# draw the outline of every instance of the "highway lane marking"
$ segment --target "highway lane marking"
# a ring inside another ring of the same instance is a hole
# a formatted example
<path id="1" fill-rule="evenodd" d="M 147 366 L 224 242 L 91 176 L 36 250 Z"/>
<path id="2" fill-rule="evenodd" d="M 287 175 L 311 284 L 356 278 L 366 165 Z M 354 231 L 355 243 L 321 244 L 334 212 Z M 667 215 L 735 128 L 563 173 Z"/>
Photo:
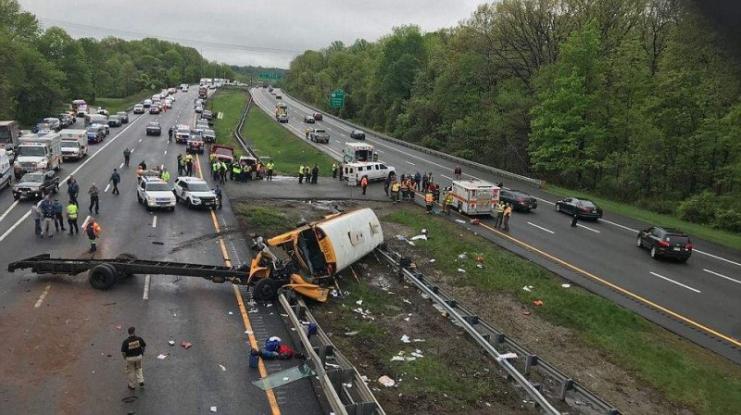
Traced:
<path id="1" fill-rule="evenodd" d="M 479 225 L 493 232 L 503 238 L 508 239 L 514 243 L 543 256 L 565 267 L 583 275 L 608 287 L 628 297 L 650 306 L 706 333 L 712 335 L 732 344 L 736 347 L 741 347 L 741 341 L 704 325 L 656 303 L 644 297 L 572 264 L 533 246 L 485 224 L 483 222 Z"/>
<path id="2" fill-rule="evenodd" d="M 259 346 L 255 337 L 253 328 L 246 309 L 242 295 L 236 284 L 231 285 L 236 298 L 251 348 L 255 350 L 259 350 Z M 280 415 L 281 413 L 273 390 L 271 389 L 265 391 L 271 410 L 271 415 Z M 231 267 L 232 263 L 227 252 L 223 237 L 220 235 L 218 240 L 223 259 L 225 265 Z M 210 214 L 214 228 L 218 235 L 221 231 L 217 217 L 214 211 L 210 210 Z M 260 375 L 263 378 L 268 375 L 263 359 L 259 359 L 258 368 Z M 200 166 L 200 158 L 196 153 L 196 166 Z M 200 169 L 196 169 L 199 178 L 203 179 Z"/>
<path id="3" fill-rule="evenodd" d="M 577 223 L 577 226 L 588 230 L 595 233 L 600 233 L 600 231 L 586 226 L 581 224 Z"/>
<path id="4" fill-rule="evenodd" d="M 416 164 L 409 161 L 404 160 L 406 161 L 405 162 L 413 166 L 417 165 Z"/>
<path id="5" fill-rule="evenodd" d="M 137 141 L 140 143 L 144 140 L 141 138 Z"/>
<path id="6" fill-rule="evenodd" d="M 682 287 L 697 293 L 701 293 L 701 291 L 699 290 L 679 282 L 659 274 L 651 271 L 650 274 L 657 277 Z"/>
<path id="7" fill-rule="evenodd" d="M 734 282 L 738 284 L 741 284 L 741 281 L 734 279 L 714 271 L 707 269 L 704 268 L 703 271 L 711 274 L 728 280 Z"/>
<path id="8" fill-rule="evenodd" d="M 38 299 L 34 305 L 34 308 L 39 308 L 42 304 L 44 300 L 47 296 L 50 290 L 51 286 L 51 284 L 47 284 L 45 288 Z"/>
<path id="9" fill-rule="evenodd" d="M 449 180 L 453 181 L 453 179 L 448 176 L 444 175 L 442 175 L 440 176 Z"/>
<path id="10" fill-rule="evenodd" d="M 546 228 L 540 226 L 528 221 L 527 223 L 532 226 L 549 233 L 551 234 L 555 234 L 555 232 Z"/>
<path id="11" fill-rule="evenodd" d="M 0 236 L 0 243 L 27 218 L 30 216 L 32 211 L 30 209 L 20 218 L 4 233 Z"/>
<path id="12" fill-rule="evenodd" d="M 532 196 L 536 199 L 547 204 L 554 206 L 555 204 L 555 202 L 552 202 L 548 200 L 538 197 Z"/>
<path id="13" fill-rule="evenodd" d="M 148 274 L 145 276 L 145 280 L 143 292 L 143 297 L 142 295 L 143 300 L 148 300 L 149 298 L 149 293 L 151 282 L 151 276 L 152 275 Z"/>
<path id="14" fill-rule="evenodd" d="M 603 218 L 598 219 L 602 222 L 604 222 L 623 229 L 632 232 L 636 233 L 639 231 L 636 229 L 634 229 L 617 223 Z"/>
<path id="15" fill-rule="evenodd" d="M 152 228 L 156 228 L 157 222 L 157 217 L 156 214 L 153 218 L 152 224 Z"/>
<path id="16" fill-rule="evenodd" d="M 1 217 L 0 215 L 0 221 L 1 223 L 14 207 L 15 208 L 19 203 L 19 200 L 15 200 L 2 215 Z"/>
<path id="17" fill-rule="evenodd" d="M 119 164 L 119 169 L 122 169 L 124 165 L 124 162 L 121 162 L 120 166 Z"/>
<path id="18" fill-rule="evenodd" d="M 108 184 L 107 185 L 104 190 L 104 193 L 108 193 L 106 192 L 108 191 L 110 187 L 110 183 Z"/>
<path id="19" fill-rule="evenodd" d="M 741 267 L 741 263 L 735 262 L 731 260 L 703 251 L 694 248 L 694 252 L 696 252 L 716 259 L 727 262 L 734 265 Z"/>
<path id="20" fill-rule="evenodd" d="M 166 157 L 167 151 L 167 150 L 164 150 L 164 154 Z"/>

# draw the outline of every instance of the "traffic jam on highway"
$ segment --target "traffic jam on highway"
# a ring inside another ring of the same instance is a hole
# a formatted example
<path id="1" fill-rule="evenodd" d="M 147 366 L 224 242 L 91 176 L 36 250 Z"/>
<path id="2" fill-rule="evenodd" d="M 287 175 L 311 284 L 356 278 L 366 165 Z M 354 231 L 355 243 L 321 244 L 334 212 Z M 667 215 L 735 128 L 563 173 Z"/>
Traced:
<path id="1" fill-rule="evenodd" d="M 80 292 L 79 284 L 59 285 L 43 278 L 44 289 L 33 304 L 35 309 L 86 297 L 64 325 L 100 313 L 101 328 L 78 324 L 110 350 L 109 326 L 117 332 L 132 324 L 123 350 L 130 375 L 129 390 L 144 389 L 140 358 L 145 346 L 143 329 L 133 330 L 133 322 L 142 321 L 168 339 L 156 358 L 164 361 L 193 348 L 195 338 L 206 351 L 197 358 L 210 362 L 209 354 L 219 357 L 218 364 L 230 377 L 222 391 L 213 392 L 221 407 L 252 405 L 259 411 L 308 406 L 307 413 L 320 413 L 313 399 L 291 400 L 290 395 L 311 396 L 310 382 L 295 382 L 260 395 L 254 390 L 226 405 L 229 396 L 242 394 L 241 382 L 267 377 L 266 364 L 274 355 L 263 350 L 273 336 L 288 337 L 288 328 L 272 308 L 281 293 L 290 292 L 319 303 L 331 300 L 335 276 L 385 243 L 381 224 L 371 208 L 333 214 L 280 235 L 251 236 L 248 240 L 234 232 L 237 222 L 225 192 L 226 184 L 273 178 L 274 162 L 217 142 L 214 125 L 219 115 L 208 109 L 211 96 L 225 82 L 207 79 L 195 87 L 185 84 L 163 90 L 126 110 L 112 113 L 77 99 L 66 113 L 44 118 L 30 130 L 21 130 L 15 121 L 0 121 L 0 178 L 9 189 L 0 196 L 0 243 L 9 248 L 3 253 L 9 272 L 61 276 L 86 275 L 86 282 L 101 291 L 117 287 L 104 301 Z M 648 307 L 638 312 L 667 314 L 691 328 L 689 338 L 724 355 L 738 346 L 737 328 L 717 317 L 739 307 L 730 287 L 740 283 L 738 257 L 703 246 L 681 230 L 611 216 L 590 199 L 573 196 L 559 199 L 542 190 L 539 182 L 409 146 L 312 108 L 268 85 L 250 89 L 254 103 L 292 133 L 334 158 L 332 176 L 341 188 L 362 188 L 359 200 L 374 194 L 393 204 L 413 203 L 507 248 L 560 266 L 565 277 L 611 299 L 619 295 Z M 86 361 L 78 368 L 99 380 L 85 387 L 101 394 L 114 383 L 114 364 Z M 199 384 L 204 375 L 173 368 L 155 374 L 154 384 L 179 376 Z M 57 315 L 34 317 L 37 325 L 61 336 L 67 328 L 57 326 Z M 26 279 L 23 284 L 0 292 L 0 300 L 30 292 L 33 282 Z M 212 340 L 246 342 L 254 359 L 242 359 L 243 348 L 225 349 Z M 152 413 L 167 413 L 168 403 L 146 401 L 140 409 Z M 250 287 L 248 303 L 240 290 L 202 284 L 227 282 Z M 302 165 L 297 179 L 315 182 L 317 173 Z M 227 316 L 204 323 L 197 315 Z M 25 311 L 16 306 L 7 315 L 20 317 Z M 158 303 L 156 293 L 177 294 Z M 222 362 L 238 367 L 240 372 L 231 373 Z M 271 372 L 289 367 L 274 362 Z M 213 290 L 212 300 L 203 300 L 206 290 Z M 155 311 L 141 310 L 142 299 Z M 47 361 L 44 371 L 55 365 Z"/>

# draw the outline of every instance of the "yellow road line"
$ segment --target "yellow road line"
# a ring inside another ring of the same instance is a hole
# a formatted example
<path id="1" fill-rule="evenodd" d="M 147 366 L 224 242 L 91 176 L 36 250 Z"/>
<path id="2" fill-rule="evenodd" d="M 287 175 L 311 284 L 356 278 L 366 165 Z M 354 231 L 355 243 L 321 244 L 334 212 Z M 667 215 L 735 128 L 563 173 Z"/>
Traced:
<path id="1" fill-rule="evenodd" d="M 236 298 L 245 329 L 249 340 L 250 346 L 257 351 L 259 348 L 244 302 L 241 292 L 236 285 L 232 285 L 233 291 Z M 281 413 L 273 389 L 269 389 L 265 391 L 268 402 L 270 406 L 272 415 L 280 415 Z M 231 267 L 232 263 L 229 257 L 223 237 L 219 236 L 218 241 L 225 265 Z M 260 359 L 258 365 L 258 369 L 261 377 L 263 378 L 269 375 L 262 359 Z M 210 210 L 210 213 L 213 225 L 217 233 L 220 232 L 220 228 L 217 217 L 213 210 Z M 197 171 L 200 178 L 203 179 L 200 167 L 200 159 L 196 153 L 196 163 L 198 167 Z"/>

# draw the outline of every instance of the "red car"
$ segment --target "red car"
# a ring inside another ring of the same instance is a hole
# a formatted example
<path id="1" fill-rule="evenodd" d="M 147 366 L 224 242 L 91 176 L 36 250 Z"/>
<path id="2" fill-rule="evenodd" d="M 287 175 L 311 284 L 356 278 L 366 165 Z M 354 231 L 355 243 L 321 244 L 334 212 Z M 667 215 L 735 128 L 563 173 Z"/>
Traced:
<path id="1" fill-rule="evenodd" d="M 323 115 L 321 113 L 317 112 L 316 111 L 313 115 L 314 120 L 317 121 L 322 121 L 323 117 Z"/>

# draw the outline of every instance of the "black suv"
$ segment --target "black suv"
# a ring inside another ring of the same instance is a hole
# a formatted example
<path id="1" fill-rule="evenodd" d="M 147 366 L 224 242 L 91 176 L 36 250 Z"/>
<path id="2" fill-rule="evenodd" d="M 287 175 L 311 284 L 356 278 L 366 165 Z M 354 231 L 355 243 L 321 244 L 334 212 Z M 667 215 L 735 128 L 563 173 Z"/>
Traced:
<path id="1" fill-rule="evenodd" d="M 653 226 L 638 233 L 636 241 L 636 245 L 640 248 L 644 248 L 649 249 L 651 257 L 655 259 L 659 257 L 667 257 L 677 259 L 681 262 L 686 262 L 691 255 L 693 248 L 692 243 L 688 235 L 676 229 Z"/>
<path id="2" fill-rule="evenodd" d="M 537 208 L 537 200 L 528 194 L 514 189 L 501 189 L 500 198 L 501 201 L 512 204 L 514 210 L 529 212 Z"/>
<path id="3" fill-rule="evenodd" d="M 146 130 L 146 135 L 148 136 L 152 135 L 159 136 L 161 135 L 161 127 L 159 123 L 157 122 L 151 122 L 147 125 Z"/>
<path id="4" fill-rule="evenodd" d="M 570 197 L 557 201 L 555 204 L 555 209 L 556 211 L 568 214 L 572 216 L 576 214 L 579 219 L 584 219 L 597 220 L 602 217 L 603 211 L 593 202 L 586 199 L 581 199 Z"/>
<path id="5" fill-rule="evenodd" d="M 26 199 L 39 199 L 50 193 L 55 193 L 59 190 L 60 178 L 53 169 L 48 171 L 37 171 L 26 173 L 13 187 L 12 192 L 15 200 Z"/>

